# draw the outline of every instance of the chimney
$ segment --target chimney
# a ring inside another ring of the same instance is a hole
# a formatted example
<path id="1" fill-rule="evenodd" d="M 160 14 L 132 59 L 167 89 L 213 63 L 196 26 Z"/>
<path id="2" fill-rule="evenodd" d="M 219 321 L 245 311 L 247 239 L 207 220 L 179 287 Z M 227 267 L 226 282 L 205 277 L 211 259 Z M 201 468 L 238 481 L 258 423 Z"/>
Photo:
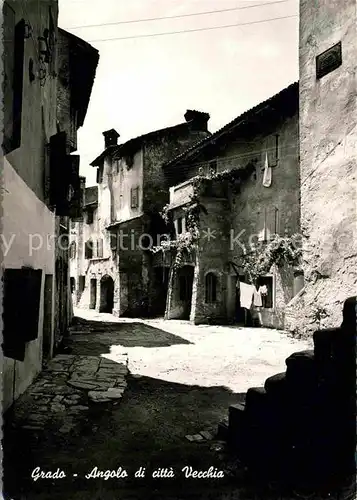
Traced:
<path id="1" fill-rule="evenodd" d="M 207 113 L 194 110 L 187 110 L 184 116 L 186 122 L 190 124 L 192 130 L 201 131 L 207 131 L 207 124 L 210 117 L 211 116 Z"/>
<path id="2" fill-rule="evenodd" d="M 110 130 L 103 132 L 103 134 L 105 142 L 105 149 L 106 149 L 111 146 L 116 146 L 118 141 L 119 133 L 114 129 L 110 129 Z"/>

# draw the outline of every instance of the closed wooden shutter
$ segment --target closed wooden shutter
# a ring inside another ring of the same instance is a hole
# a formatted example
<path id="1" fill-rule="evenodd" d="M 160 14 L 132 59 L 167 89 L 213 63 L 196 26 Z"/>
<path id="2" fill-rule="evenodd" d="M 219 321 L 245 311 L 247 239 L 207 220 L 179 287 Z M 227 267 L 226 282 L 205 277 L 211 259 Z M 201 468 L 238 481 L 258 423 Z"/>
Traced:
<path id="1" fill-rule="evenodd" d="M 269 207 L 267 211 L 266 224 L 266 238 L 269 239 L 273 236 L 280 233 L 279 228 L 279 211 L 278 211 L 277 207 Z"/>
<path id="2" fill-rule="evenodd" d="M 66 141 L 67 137 L 65 132 L 60 132 L 50 138 L 50 203 L 52 206 L 56 206 L 56 214 L 62 216 L 68 215 L 68 189 L 70 177 L 71 166 L 72 166 L 68 159 L 66 152 Z"/>
<path id="3" fill-rule="evenodd" d="M 4 274 L 4 308 L 3 319 L 4 323 L 3 336 L 3 350 L 6 357 L 22 361 L 24 360 L 26 342 L 34 341 L 38 336 L 39 315 L 42 277 L 42 270 L 24 269 L 5 269 Z"/>
<path id="4" fill-rule="evenodd" d="M 84 203 L 83 180 L 79 175 L 80 155 L 70 155 L 69 157 L 71 166 L 70 179 L 70 188 L 72 192 L 72 195 L 69 201 L 69 211 L 68 216 L 73 220 L 82 220 L 83 214 Z M 85 178 L 84 180 L 84 190 L 85 188 Z"/>
<path id="5" fill-rule="evenodd" d="M 14 53 L 15 57 L 14 72 L 14 90 L 13 113 L 14 122 L 12 143 L 13 149 L 18 148 L 21 143 L 22 112 L 23 92 L 24 62 L 25 22 L 23 19 L 15 26 L 15 48 Z"/>
<path id="6" fill-rule="evenodd" d="M 262 165 L 264 166 L 265 162 L 266 152 L 268 155 L 268 159 L 269 167 L 273 167 L 278 164 L 279 154 L 279 137 L 277 134 L 273 134 L 265 138 L 262 153 Z"/>

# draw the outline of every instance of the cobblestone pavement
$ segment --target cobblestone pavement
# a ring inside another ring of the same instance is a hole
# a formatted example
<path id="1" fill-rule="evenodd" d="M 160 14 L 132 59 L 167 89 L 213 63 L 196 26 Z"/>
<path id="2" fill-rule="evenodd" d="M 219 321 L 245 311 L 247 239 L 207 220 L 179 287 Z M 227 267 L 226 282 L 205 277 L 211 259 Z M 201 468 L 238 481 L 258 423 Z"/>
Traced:
<path id="1" fill-rule="evenodd" d="M 128 373 L 127 358 L 124 354 L 117 363 L 100 356 L 69 355 L 61 354 L 52 359 L 45 369 L 23 395 L 18 399 L 13 408 L 13 416 L 12 425 L 23 429 L 40 433 L 48 426 L 55 427 L 60 433 L 65 434 L 73 432 L 87 416 L 91 404 L 98 403 L 117 403 L 121 398 L 127 386 L 126 377 Z"/>

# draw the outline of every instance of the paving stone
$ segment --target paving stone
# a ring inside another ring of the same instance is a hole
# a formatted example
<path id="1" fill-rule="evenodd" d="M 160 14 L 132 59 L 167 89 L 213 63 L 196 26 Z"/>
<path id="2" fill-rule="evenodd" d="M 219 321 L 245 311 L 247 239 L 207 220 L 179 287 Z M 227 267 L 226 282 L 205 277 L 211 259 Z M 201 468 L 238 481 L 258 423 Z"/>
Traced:
<path id="1" fill-rule="evenodd" d="M 71 412 L 74 411 L 78 412 L 82 411 L 86 411 L 90 409 L 89 408 L 88 406 L 79 405 L 76 405 L 72 406 L 70 410 Z"/>
<path id="2" fill-rule="evenodd" d="M 78 379 L 79 380 L 73 380 L 71 379 L 67 381 L 67 384 L 72 387 L 85 390 L 92 390 L 96 388 L 97 386 L 97 384 L 90 382 L 84 382 Z"/>
<path id="3" fill-rule="evenodd" d="M 121 398 L 124 392 L 124 388 L 109 388 L 107 392 L 108 396 L 108 397 L 116 399 L 117 398 Z"/>
<path id="4" fill-rule="evenodd" d="M 35 396 L 33 396 L 33 398 L 35 401 L 39 401 L 37 402 L 42 405 L 42 404 L 45 405 L 53 400 L 53 398 L 51 397 L 39 395 Z"/>
<path id="5" fill-rule="evenodd" d="M 52 412 L 56 412 L 60 413 L 65 411 L 66 409 L 65 405 L 57 403 L 55 403 L 50 405 L 50 409 Z"/>
<path id="6" fill-rule="evenodd" d="M 71 363 L 75 360 L 76 356 L 74 355 L 58 354 L 60 355 L 56 355 L 54 358 L 55 361 L 59 361 L 64 362 Z"/>
<path id="7" fill-rule="evenodd" d="M 200 434 L 207 440 L 211 440 L 213 439 L 213 435 L 208 431 L 201 431 Z"/>
<path id="8" fill-rule="evenodd" d="M 64 397 L 63 395 L 56 395 L 53 399 L 52 401 L 55 403 L 59 403 L 63 401 Z"/>
<path id="9" fill-rule="evenodd" d="M 94 402 L 110 402 L 111 400 L 108 396 L 108 395 L 107 391 L 90 391 L 88 394 L 89 399 L 93 401 Z"/>
<path id="10" fill-rule="evenodd" d="M 23 425 L 22 428 L 23 429 L 35 431 L 43 431 L 44 429 L 45 428 L 41 426 L 29 425 Z"/>

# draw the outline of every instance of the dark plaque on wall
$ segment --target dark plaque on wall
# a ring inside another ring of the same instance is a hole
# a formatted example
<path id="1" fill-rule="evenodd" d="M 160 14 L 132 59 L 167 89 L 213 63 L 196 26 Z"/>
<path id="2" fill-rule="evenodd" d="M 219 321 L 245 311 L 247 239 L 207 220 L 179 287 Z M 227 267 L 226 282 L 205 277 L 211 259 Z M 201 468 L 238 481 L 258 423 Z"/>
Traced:
<path id="1" fill-rule="evenodd" d="M 319 79 L 338 68 L 342 63 L 342 50 L 341 41 L 335 45 L 316 57 L 316 73 L 317 79 Z"/>

